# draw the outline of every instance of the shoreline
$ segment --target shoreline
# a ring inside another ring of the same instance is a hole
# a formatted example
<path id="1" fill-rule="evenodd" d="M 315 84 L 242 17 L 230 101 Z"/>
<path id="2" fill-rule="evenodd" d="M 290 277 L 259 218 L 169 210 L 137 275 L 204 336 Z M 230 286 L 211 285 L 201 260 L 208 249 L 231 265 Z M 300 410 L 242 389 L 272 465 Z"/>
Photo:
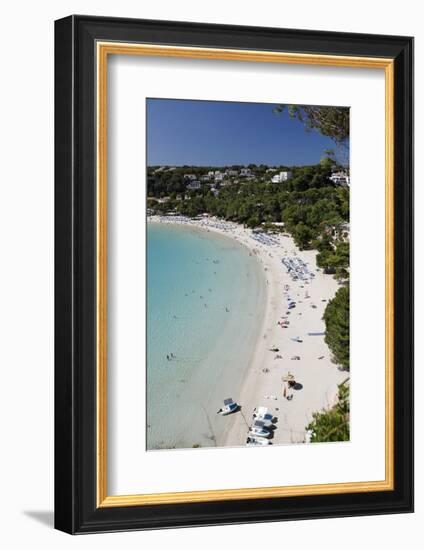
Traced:
<path id="1" fill-rule="evenodd" d="M 326 275 L 317 269 L 314 250 L 300 251 L 290 236 L 280 234 L 269 236 L 265 234 L 265 238 L 238 224 L 209 217 L 194 220 L 180 216 L 149 216 L 148 222 L 181 224 L 217 233 L 232 238 L 249 249 L 261 265 L 266 284 L 265 306 L 257 341 L 249 362 L 245 369 L 246 375 L 240 382 L 240 394 L 231 396 L 241 405 L 241 413 L 223 417 L 226 426 L 217 446 L 242 446 L 246 444 L 248 428 L 252 421 L 253 408 L 264 405 L 278 418 L 272 444 L 303 443 L 307 441 L 306 426 L 312 419 L 312 413 L 333 405 L 337 396 L 337 386 L 346 379 L 346 372 L 340 371 L 331 361 L 330 352 L 324 341 L 325 326 L 322 317 L 326 305 L 340 286 L 331 275 Z M 301 258 L 315 276 L 307 281 L 293 281 L 281 261 L 284 256 Z M 289 390 L 293 399 L 287 400 L 283 395 L 285 384 L 281 379 L 291 372 L 298 383 L 296 391 Z M 285 291 L 296 303 L 296 307 L 288 312 Z M 290 324 L 282 329 L 283 316 Z M 297 342 L 291 339 L 298 337 L 303 341 Z M 278 352 L 270 351 L 276 345 Z M 301 357 L 297 361 L 291 357 Z"/>

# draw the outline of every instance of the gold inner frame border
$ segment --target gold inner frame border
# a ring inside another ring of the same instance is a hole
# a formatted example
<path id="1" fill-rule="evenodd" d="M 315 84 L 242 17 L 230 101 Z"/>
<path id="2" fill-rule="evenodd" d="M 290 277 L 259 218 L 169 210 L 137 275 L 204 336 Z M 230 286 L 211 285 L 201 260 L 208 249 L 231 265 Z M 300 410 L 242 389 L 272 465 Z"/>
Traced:
<path id="1" fill-rule="evenodd" d="M 96 316 L 97 324 L 96 347 L 96 378 L 97 384 L 96 435 L 97 507 L 135 506 L 266 498 L 274 498 L 315 495 L 357 493 L 394 490 L 394 484 L 394 59 L 380 58 L 243 50 L 155 45 L 149 44 L 97 41 L 96 46 L 97 76 L 96 98 L 97 102 L 97 157 L 96 161 L 97 219 L 96 227 L 97 237 L 96 271 L 97 275 Z M 385 74 L 385 295 L 385 480 L 325 484 L 224 489 L 182 492 L 119 495 L 109 496 L 107 489 L 107 182 L 107 64 L 109 55 L 128 55 L 219 60 L 360 68 L 383 69 Z"/>

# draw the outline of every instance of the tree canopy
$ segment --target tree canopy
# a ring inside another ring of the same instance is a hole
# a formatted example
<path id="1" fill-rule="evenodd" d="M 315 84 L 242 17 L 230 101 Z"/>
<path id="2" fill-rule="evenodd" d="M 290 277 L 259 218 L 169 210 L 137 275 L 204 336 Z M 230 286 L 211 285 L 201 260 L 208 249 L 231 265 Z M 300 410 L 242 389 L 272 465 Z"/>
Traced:
<path id="1" fill-rule="evenodd" d="M 215 193 L 209 184 L 202 184 L 199 190 L 187 190 L 187 184 L 184 180 L 182 170 L 152 174 L 148 178 L 148 190 L 149 208 L 160 213 L 168 211 L 176 211 L 181 214 L 193 217 L 203 213 L 208 213 L 224 219 L 241 223 L 252 228 L 271 224 L 275 222 L 284 223 L 284 231 L 291 233 L 296 243 L 301 249 L 318 248 L 321 241 L 326 243 L 327 247 L 322 247 L 322 267 L 330 273 L 336 273 L 337 268 L 347 268 L 345 248 L 349 245 L 337 244 L 339 229 L 349 220 L 349 189 L 334 185 L 330 179 L 331 169 L 326 163 L 317 165 L 291 168 L 292 177 L 284 183 L 275 184 L 265 177 L 266 170 L 262 167 L 258 167 L 253 179 L 245 180 L 231 178 L 225 186 L 214 182 Z M 168 198 L 166 204 L 154 199 Z M 331 254 L 337 258 L 329 258 Z"/>
<path id="2" fill-rule="evenodd" d="M 350 353 L 349 316 L 350 314 L 349 299 L 350 290 L 348 284 L 338 289 L 334 298 L 328 303 L 324 313 L 324 319 L 326 327 L 326 331 L 325 340 L 331 351 L 335 362 L 347 370 L 349 369 Z"/>
<path id="3" fill-rule="evenodd" d="M 350 411 L 349 398 L 349 387 L 348 383 L 339 384 L 338 391 L 338 401 L 332 408 L 314 413 L 312 422 L 305 428 L 311 432 L 311 442 L 325 442 L 348 441 L 350 437 L 349 420 Z"/>
<path id="4" fill-rule="evenodd" d="M 329 137 L 338 144 L 346 144 L 349 137 L 349 109 L 345 107 L 321 106 L 299 105 L 287 105 L 281 104 L 274 108 L 275 113 L 281 113 L 286 107 L 291 118 L 296 118 L 305 124 L 307 130 L 317 129 L 323 135 Z"/>
<path id="5" fill-rule="evenodd" d="M 280 104 L 273 109 L 276 114 L 280 113 L 287 109 L 289 116 L 302 122 L 308 131 L 317 130 L 323 135 L 332 139 L 336 146 L 336 151 L 330 150 L 327 153 L 334 159 L 338 158 L 344 166 L 348 166 L 349 156 L 349 135 L 350 129 L 349 112 L 349 108 L 345 107 L 324 106 Z"/>

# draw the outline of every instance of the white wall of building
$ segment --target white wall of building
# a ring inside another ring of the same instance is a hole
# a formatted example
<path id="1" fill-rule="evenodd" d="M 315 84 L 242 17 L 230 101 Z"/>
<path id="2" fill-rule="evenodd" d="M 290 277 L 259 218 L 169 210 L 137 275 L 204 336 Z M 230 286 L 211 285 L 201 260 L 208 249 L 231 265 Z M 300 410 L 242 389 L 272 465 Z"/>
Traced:
<path id="1" fill-rule="evenodd" d="M 273 176 L 272 178 L 272 182 L 276 183 L 280 183 L 286 181 L 288 181 L 292 176 L 292 172 L 288 171 L 281 171 Z"/>

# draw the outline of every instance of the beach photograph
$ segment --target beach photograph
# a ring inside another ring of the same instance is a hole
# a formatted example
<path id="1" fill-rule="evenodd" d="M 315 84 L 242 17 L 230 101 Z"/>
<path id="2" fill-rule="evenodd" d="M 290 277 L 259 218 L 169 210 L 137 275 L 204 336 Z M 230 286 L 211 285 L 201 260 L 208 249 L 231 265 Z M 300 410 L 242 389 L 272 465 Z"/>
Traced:
<path id="1" fill-rule="evenodd" d="M 338 443 L 350 440 L 349 263 L 349 208 L 350 186 L 349 149 L 349 107 L 153 98 L 146 100 L 146 286 L 146 449 L 150 451 L 234 447 Z"/>

